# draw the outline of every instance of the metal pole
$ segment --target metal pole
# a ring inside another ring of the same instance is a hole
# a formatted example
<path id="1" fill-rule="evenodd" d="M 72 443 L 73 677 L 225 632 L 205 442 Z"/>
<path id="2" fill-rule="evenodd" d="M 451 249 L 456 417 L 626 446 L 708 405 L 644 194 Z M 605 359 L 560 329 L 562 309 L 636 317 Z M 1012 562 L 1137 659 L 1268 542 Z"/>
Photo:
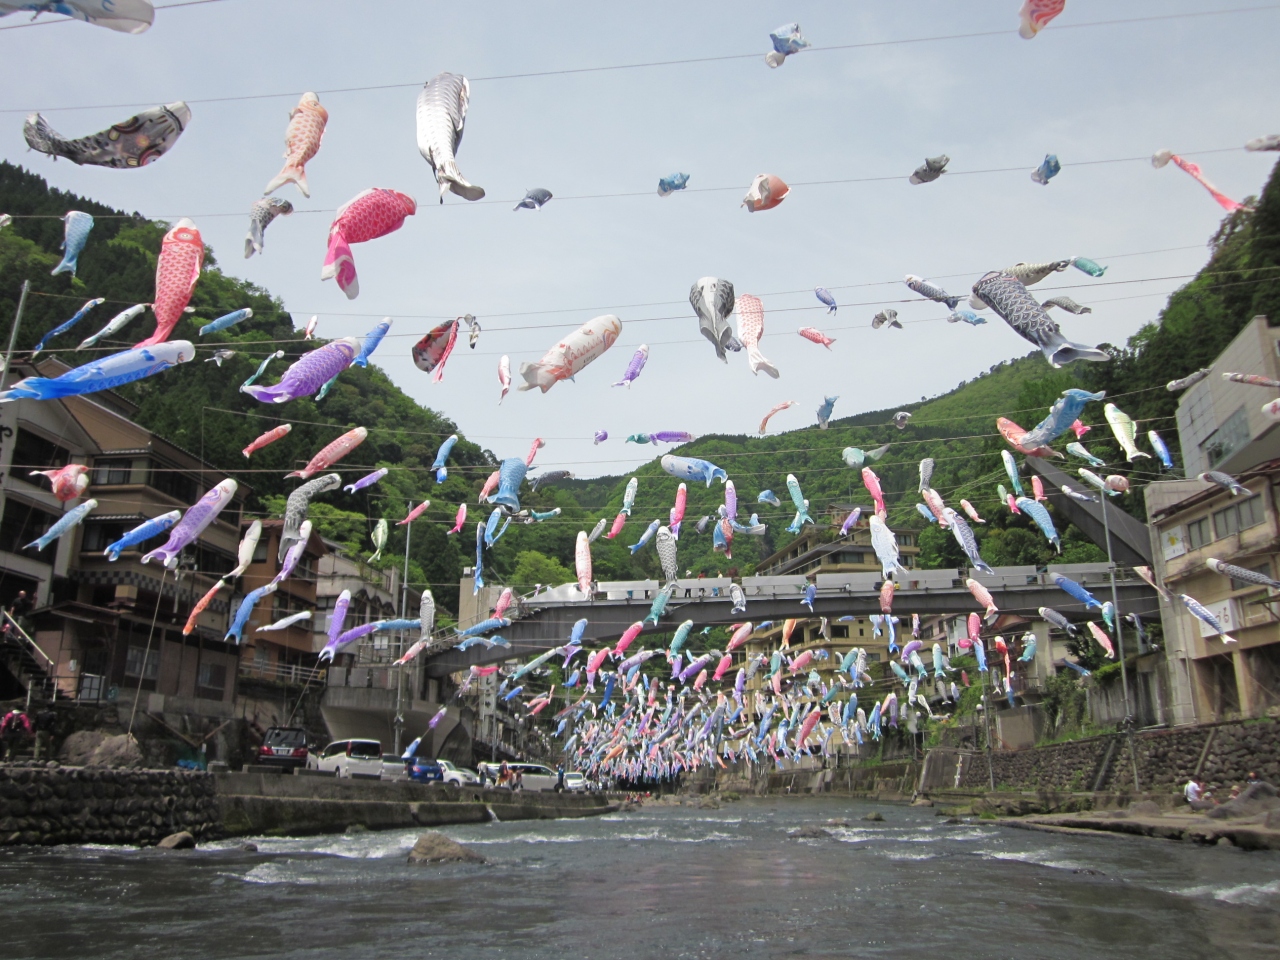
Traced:
<path id="1" fill-rule="evenodd" d="M 20 298 L 11 330 L 5 358 L 4 369 L 0 373 L 0 387 L 4 387 L 4 382 L 10 370 L 12 357 L 14 351 L 17 334 L 24 311 L 30 284 L 29 280 L 24 280 L 21 290 Z"/>
<path id="2" fill-rule="evenodd" d="M 1123 722 L 1127 735 L 1131 758 L 1133 779 L 1135 792 L 1141 792 L 1136 757 L 1134 730 L 1135 723 L 1131 705 L 1122 635 L 1122 617 L 1119 609 L 1110 531 L 1105 492 L 1101 498 L 1107 552 L 1112 604 L 1115 610 L 1116 652 L 1120 662 L 1125 713 Z"/>
<path id="3" fill-rule="evenodd" d="M 986 677 L 987 671 L 980 671 L 980 676 L 982 680 L 982 695 L 984 715 L 984 725 L 986 745 L 986 756 L 989 774 L 989 784 L 991 792 L 995 792 L 994 776 L 992 756 L 992 743 L 990 709 L 987 691 Z"/>
<path id="4" fill-rule="evenodd" d="M 394 723 L 394 751 L 396 755 L 400 756 L 404 722 L 402 707 L 402 701 L 404 666 L 396 667 L 397 688 L 396 709 Z M 412 524 L 407 524 L 406 529 L 406 539 L 402 583 L 401 619 L 407 619 L 408 587 L 407 578 L 408 574 L 409 554 Z M 399 630 L 399 656 L 404 656 L 404 632 Z"/>

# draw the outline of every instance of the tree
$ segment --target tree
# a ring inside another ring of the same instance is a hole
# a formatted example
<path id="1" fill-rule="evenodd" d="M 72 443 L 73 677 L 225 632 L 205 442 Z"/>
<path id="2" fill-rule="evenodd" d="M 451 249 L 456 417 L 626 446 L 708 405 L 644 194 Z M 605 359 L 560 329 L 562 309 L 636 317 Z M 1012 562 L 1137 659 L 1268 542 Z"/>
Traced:
<path id="1" fill-rule="evenodd" d="M 535 550 L 523 550 L 517 554 L 516 561 L 512 577 L 513 585 L 519 588 L 528 588 L 538 584 L 554 586 L 572 582 L 576 579 L 572 572 L 557 560 Z"/>

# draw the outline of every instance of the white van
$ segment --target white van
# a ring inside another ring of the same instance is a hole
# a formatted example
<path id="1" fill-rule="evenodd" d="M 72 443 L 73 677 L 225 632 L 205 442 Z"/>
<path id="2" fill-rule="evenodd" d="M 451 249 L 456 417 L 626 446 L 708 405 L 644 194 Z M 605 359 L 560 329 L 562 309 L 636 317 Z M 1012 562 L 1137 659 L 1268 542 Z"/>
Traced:
<path id="1" fill-rule="evenodd" d="M 383 771 L 382 748 L 381 742 L 374 740 L 345 740 L 331 743 L 322 751 L 318 759 L 317 768 L 322 772 L 330 772 L 339 778 L 365 778 L 380 779 Z"/>

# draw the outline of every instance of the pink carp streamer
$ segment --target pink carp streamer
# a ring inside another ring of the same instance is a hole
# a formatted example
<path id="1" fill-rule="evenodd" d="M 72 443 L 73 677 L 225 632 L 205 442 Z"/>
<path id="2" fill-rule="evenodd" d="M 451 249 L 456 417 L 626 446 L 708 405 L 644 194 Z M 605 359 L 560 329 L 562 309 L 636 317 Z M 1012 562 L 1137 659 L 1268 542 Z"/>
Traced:
<path id="1" fill-rule="evenodd" d="M 1246 209 L 1244 205 L 1228 197 L 1219 191 L 1203 174 L 1201 169 L 1197 164 L 1167 150 L 1161 150 L 1152 156 L 1152 165 L 1158 169 L 1165 166 L 1171 161 L 1199 182 L 1214 198 L 1219 205 L 1225 210 L 1232 213 L 1242 209 Z"/>

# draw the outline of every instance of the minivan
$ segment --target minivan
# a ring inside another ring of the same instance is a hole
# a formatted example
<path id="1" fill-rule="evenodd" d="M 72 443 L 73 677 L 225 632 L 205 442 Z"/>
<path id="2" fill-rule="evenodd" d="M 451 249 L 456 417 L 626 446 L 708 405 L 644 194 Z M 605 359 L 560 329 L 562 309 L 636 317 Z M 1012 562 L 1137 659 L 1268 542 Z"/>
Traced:
<path id="1" fill-rule="evenodd" d="M 376 740 L 357 740 L 332 741 L 321 753 L 316 767 L 322 772 L 330 772 L 339 778 L 367 778 L 380 779 L 382 771 L 382 744 Z"/>

